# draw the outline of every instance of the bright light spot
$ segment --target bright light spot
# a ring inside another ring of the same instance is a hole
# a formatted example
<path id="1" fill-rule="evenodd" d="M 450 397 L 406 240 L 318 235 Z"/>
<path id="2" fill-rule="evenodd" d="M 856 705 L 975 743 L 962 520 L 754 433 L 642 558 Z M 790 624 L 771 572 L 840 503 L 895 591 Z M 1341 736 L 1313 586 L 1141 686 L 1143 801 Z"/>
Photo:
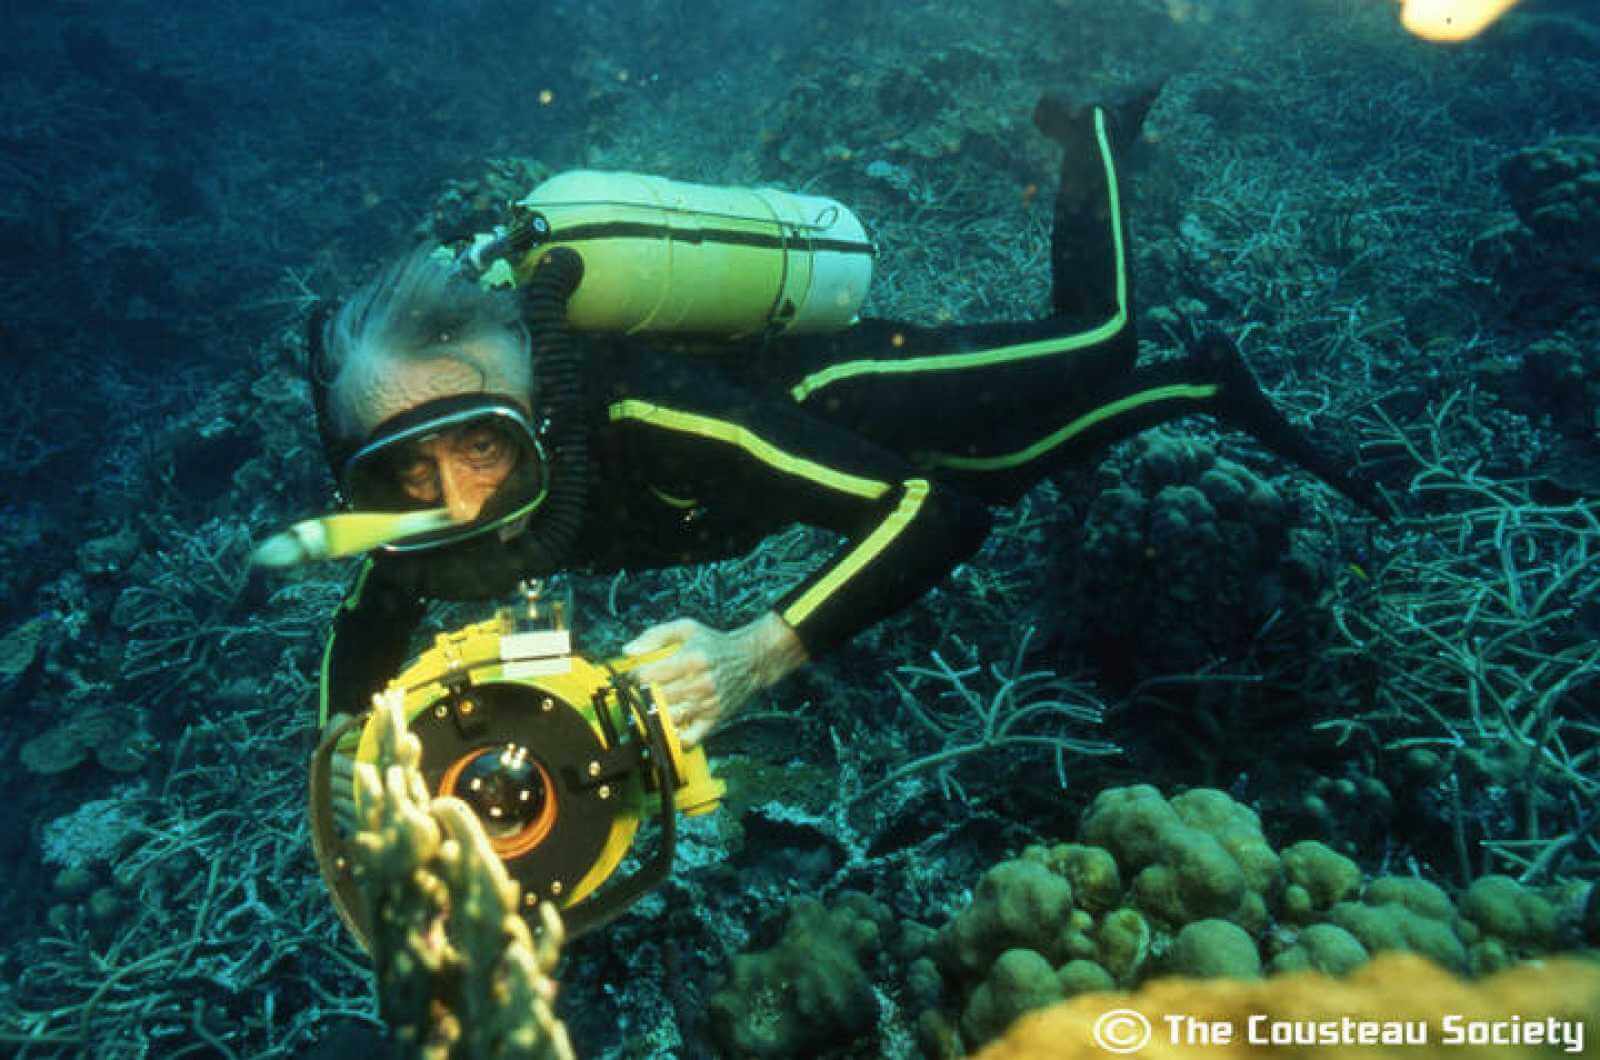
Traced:
<path id="1" fill-rule="evenodd" d="M 1449 42 L 1465 41 L 1479 34 L 1515 5 L 1519 0 L 1401 0 L 1402 6 L 1401 20 L 1406 29 L 1418 36 L 1432 41 Z"/>
<path id="2" fill-rule="evenodd" d="M 539 91 L 537 98 L 540 105 L 548 105 L 552 103 L 554 99 L 554 92 L 547 88 Z"/>

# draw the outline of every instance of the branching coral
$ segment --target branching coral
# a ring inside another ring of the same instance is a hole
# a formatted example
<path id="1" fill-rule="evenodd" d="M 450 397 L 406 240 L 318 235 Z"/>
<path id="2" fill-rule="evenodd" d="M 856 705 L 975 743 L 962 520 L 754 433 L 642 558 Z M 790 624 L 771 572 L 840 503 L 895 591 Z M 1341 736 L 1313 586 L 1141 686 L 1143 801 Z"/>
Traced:
<path id="1" fill-rule="evenodd" d="M 359 763 L 355 774 L 363 827 L 353 839 L 357 879 L 367 903 L 382 1011 L 408 1054 L 423 1060 L 571 1060 L 573 1053 L 564 1028 L 551 1012 L 556 983 L 549 977 L 559 959 L 563 928 L 552 905 L 541 906 L 542 935 L 536 944 L 523 916 L 521 888 L 511 880 L 472 810 L 456 798 L 431 798 L 420 771 L 421 744 L 403 722 L 403 692 L 382 695 L 377 706 L 380 728 L 376 764 Z"/>
<path id="2" fill-rule="evenodd" d="M 138 1056 L 170 1051 L 179 1040 L 224 1056 L 297 1057 L 335 1024 L 376 1022 L 367 995 L 367 972 L 356 963 L 311 863 L 302 801 L 303 763 L 293 750 L 284 704 L 304 692 L 264 683 L 222 717 L 198 720 L 167 748 L 168 768 L 160 784 L 119 789 L 111 812 L 144 821 L 117 845 L 114 861 L 84 865 L 91 878 L 53 895 L 48 928 L 13 951 L 18 970 L 0 1001 L 0 1042 L 44 1055 L 83 1050 L 99 1056 Z"/>
<path id="3" fill-rule="evenodd" d="M 1463 882 L 1482 871 L 1471 849 L 1474 838 L 1483 842 L 1485 868 L 1509 870 L 1527 880 L 1543 878 L 1581 848 L 1593 859 L 1595 815 L 1584 812 L 1600 792 L 1593 765 L 1600 759 L 1600 731 L 1583 708 L 1600 668 L 1589 603 L 1600 590 L 1600 507 L 1592 502 L 1546 503 L 1535 500 L 1526 484 L 1494 480 L 1460 459 L 1451 437 L 1471 427 L 1475 404 L 1458 393 L 1431 410 L 1417 426 L 1403 429 L 1381 415 L 1366 425 L 1371 447 L 1401 453 L 1416 469 L 1409 488 L 1429 505 L 1430 513 L 1407 521 L 1408 540 L 1372 571 L 1351 569 L 1342 579 L 1333 609 L 1348 652 L 1376 669 L 1379 676 L 1369 707 L 1323 725 L 1347 740 L 1359 737 L 1398 757 L 1412 750 L 1436 756 Z"/>
<path id="4" fill-rule="evenodd" d="M 1058 783 L 1065 788 L 1068 756 L 1107 756 L 1121 753 L 1114 743 L 1078 734 L 1102 721 L 1102 704 L 1086 685 L 1046 670 L 1026 671 L 1025 660 L 1032 629 L 1022 631 L 1008 664 L 970 665 L 957 670 L 937 650 L 931 654 L 933 666 L 908 665 L 898 668 L 906 683 L 890 676 L 905 711 L 920 730 L 935 741 L 935 750 L 900 765 L 856 797 L 866 799 L 911 773 L 935 768 L 945 794 L 960 790 L 953 768 L 964 759 L 977 754 L 1016 754 L 1028 751 L 1045 752 L 1052 758 Z"/>
<path id="5" fill-rule="evenodd" d="M 122 590 L 112 614 L 114 623 L 129 635 L 122 675 L 131 679 L 204 665 L 246 627 L 234 614 L 249 575 L 250 533 L 241 523 L 219 519 L 190 531 L 167 519 L 159 523 L 163 546 L 136 562 L 133 584 Z"/>

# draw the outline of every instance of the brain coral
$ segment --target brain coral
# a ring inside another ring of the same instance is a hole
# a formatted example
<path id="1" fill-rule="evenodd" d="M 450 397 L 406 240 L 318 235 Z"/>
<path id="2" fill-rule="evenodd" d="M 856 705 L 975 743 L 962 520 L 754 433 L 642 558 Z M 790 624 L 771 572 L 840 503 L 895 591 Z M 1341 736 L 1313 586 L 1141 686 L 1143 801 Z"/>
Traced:
<path id="1" fill-rule="evenodd" d="M 1107 672 L 1135 678 L 1156 674 L 1194 672 L 1216 658 L 1237 655 L 1272 612 L 1292 598 L 1310 597 L 1321 576 L 1318 567 L 1290 547 L 1299 512 L 1270 483 L 1201 442 L 1166 432 L 1152 432 L 1139 439 L 1131 463 L 1103 470 L 1114 478 L 1089 507 L 1080 553 L 1073 565 L 1082 582 L 1073 590 L 1073 605 L 1089 647 Z"/>

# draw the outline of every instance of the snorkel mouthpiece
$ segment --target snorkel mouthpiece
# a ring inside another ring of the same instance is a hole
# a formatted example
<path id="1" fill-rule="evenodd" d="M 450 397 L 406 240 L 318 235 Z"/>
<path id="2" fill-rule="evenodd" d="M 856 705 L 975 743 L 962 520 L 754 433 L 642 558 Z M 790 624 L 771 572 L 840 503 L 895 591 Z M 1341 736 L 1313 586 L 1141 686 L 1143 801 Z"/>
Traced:
<path id="1" fill-rule="evenodd" d="M 252 554 L 253 566 L 286 567 L 357 555 L 408 538 L 444 529 L 454 524 L 449 510 L 443 507 L 429 510 L 391 513 L 377 512 L 356 512 L 340 513 L 300 522 L 263 542 Z"/>

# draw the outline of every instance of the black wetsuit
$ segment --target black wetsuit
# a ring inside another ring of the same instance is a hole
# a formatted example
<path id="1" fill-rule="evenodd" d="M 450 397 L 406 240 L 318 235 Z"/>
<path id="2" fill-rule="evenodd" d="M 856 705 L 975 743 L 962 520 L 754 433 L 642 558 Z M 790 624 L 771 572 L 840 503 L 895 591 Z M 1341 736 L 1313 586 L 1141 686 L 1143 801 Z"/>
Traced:
<path id="1" fill-rule="evenodd" d="M 774 605 L 814 658 L 921 596 L 978 548 L 990 527 L 989 505 L 1012 503 L 1048 472 L 1154 423 L 1193 411 L 1238 412 L 1257 435 L 1286 432 L 1233 356 L 1136 369 L 1127 234 L 1108 120 L 1099 109 L 1085 114 L 1076 144 L 1068 137 L 1052 237 L 1053 315 L 1040 321 L 932 328 L 872 319 L 839 334 L 780 339 L 718 359 L 655 351 L 633 340 L 594 337 L 583 357 L 585 415 L 589 416 L 588 491 L 580 531 L 561 564 L 563 569 L 604 572 L 697 563 L 743 554 L 767 536 L 798 522 L 838 531 L 845 543 Z M 551 573 L 521 568 L 516 546 L 490 539 L 402 560 L 377 553 L 336 616 L 325 659 L 323 711 L 359 711 L 399 668 L 425 598 L 508 593 L 520 577 Z M 1292 440 L 1274 447 L 1307 458 L 1306 447 Z M 1248 389 L 1242 406 L 1224 398 Z"/>

